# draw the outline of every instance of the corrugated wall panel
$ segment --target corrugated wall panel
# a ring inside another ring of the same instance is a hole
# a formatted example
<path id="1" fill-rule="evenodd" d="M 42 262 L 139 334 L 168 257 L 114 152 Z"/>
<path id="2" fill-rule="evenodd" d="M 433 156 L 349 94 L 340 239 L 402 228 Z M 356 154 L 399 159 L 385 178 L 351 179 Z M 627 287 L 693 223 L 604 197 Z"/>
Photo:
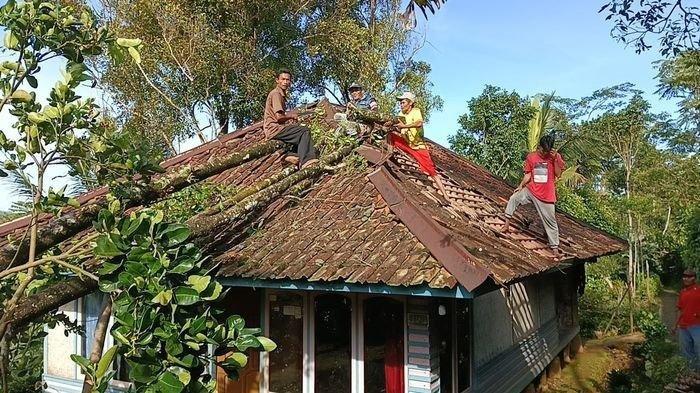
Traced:
<path id="1" fill-rule="evenodd" d="M 511 347 L 514 343 L 512 334 L 513 328 L 512 318 L 509 309 L 505 290 L 498 290 L 480 296 L 475 299 L 473 308 L 475 325 L 474 328 L 474 351 L 475 357 L 474 361 L 476 367 L 484 364 L 497 355 Z"/>

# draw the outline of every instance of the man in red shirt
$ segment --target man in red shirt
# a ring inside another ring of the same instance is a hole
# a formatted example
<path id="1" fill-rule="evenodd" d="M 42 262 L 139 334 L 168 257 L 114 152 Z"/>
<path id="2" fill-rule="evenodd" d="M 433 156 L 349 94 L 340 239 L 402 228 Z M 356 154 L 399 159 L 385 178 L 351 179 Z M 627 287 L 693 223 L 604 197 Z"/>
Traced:
<path id="1" fill-rule="evenodd" d="M 698 370 L 700 353 L 700 288 L 696 283 L 696 275 L 695 271 L 689 269 L 684 271 L 682 281 L 683 287 L 680 292 L 677 306 L 679 313 L 676 325 L 681 348 L 682 355 L 687 359 L 693 369 Z"/>
<path id="2" fill-rule="evenodd" d="M 529 154 L 524 163 L 524 177 L 508 201 L 505 213 L 506 217 L 503 232 L 509 231 L 510 220 L 518 206 L 533 203 L 542 221 L 547 235 L 550 248 L 557 254 L 559 243 L 559 233 L 555 213 L 556 194 L 555 189 L 555 179 L 559 177 L 566 165 L 560 154 L 553 150 L 554 138 L 550 135 L 546 135 L 540 138 L 538 150 Z"/>

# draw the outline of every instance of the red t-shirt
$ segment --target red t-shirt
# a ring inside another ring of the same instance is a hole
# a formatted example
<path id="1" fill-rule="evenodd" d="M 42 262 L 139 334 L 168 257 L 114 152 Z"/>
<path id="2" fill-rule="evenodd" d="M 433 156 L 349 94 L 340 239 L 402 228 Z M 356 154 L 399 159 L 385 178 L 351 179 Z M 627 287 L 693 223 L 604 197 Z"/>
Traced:
<path id="1" fill-rule="evenodd" d="M 700 288 L 696 283 L 691 286 L 686 288 L 683 288 L 680 292 L 677 306 L 680 311 L 680 317 L 678 321 L 678 328 L 685 328 L 700 325 Z"/>
<path id="2" fill-rule="evenodd" d="M 548 154 L 543 156 L 538 152 L 529 153 L 524 163 L 524 173 L 532 173 L 532 177 L 527 186 L 530 191 L 535 197 L 541 201 L 551 203 L 556 202 L 555 183 L 555 173 L 554 169 L 555 161 L 563 169 L 565 164 L 560 154 L 556 152 L 556 155 Z"/>

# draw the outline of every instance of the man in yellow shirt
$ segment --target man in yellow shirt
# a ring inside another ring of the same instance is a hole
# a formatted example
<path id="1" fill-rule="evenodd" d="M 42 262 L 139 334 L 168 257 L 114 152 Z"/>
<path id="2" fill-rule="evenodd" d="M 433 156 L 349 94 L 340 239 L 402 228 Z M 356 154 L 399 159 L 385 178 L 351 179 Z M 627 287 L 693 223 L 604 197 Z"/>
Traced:
<path id="1" fill-rule="evenodd" d="M 396 98 L 400 103 L 401 112 L 396 122 L 387 122 L 387 126 L 395 126 L 399 132 L 389 132 L 388 139 L 391 154 L 393 146 L 412 156 L 418 163 L 422 171 L 430 176 L 445 199 L 451 204 L 452 202 L 446 192 L 443 184 L 432 160 L 430 156 L 428 148 L 423 139 L 424 134 L 422 113 L 419 108 L 415 107 L 415 95 L 409 91 Z"/>

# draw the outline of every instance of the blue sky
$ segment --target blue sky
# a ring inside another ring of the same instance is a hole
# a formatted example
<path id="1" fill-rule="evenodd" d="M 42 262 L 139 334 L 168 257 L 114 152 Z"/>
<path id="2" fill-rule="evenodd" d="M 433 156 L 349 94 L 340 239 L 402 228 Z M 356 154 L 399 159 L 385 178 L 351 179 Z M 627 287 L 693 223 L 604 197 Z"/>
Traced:
<path id="1" fill-rule="evenodd" d="M 560 96 L 574 98 L 586 96 L 599 88 L 629 81 L 645 92 L 655 111 L 675 111 L 675 103 L 661 99 L 653 93 L 656 89 L 654 62 L 661 57 L 656 51 L 637 55 L 631 47 L 627 48 L 610 37 L 611 23 L 597 12 L 604 1 L 542 0 L 536 2 L 520 0 L 498 1 L 449 0 L 438 13 L 429 17 L 426 28 L 428 43 L 416 57 L 431 63 L 434 89 L 445 101 L 443 111 L 433 114 L 426 128 L 427 136 L 447 146 L 447 137 L 458 129 L 457 118 L 467 110 L 467 100 L 480 94 L 487 83 L 526 95 L 555 91 Z"/>
<path id="2" fill-rule="evenodd" d="M 654 96 L 656 71 L 652 63 L 660 57 L 656 51 L 639 55 L 610 37 L 610 23 L 597 13 L 603 1 L 541 0 L 536 2 L 521 0 L 448 0 L 446 4 L 425 23 L 419 14 L 420 25 L 426 29 L 428 42 L 416 57 L 431 64 L 434 89 L 445 101 L 444 110 L 432 114 L 426 129 L 427 136 L 447 146 L 447 137 L 458 129 L 457 118 L 467 110 L 467 100 L 478 95 L 486 84 L 494 85 L 526 95 L 555 91 L 559 96 L 574 98 L 585 96 L 599 88 L 629 81 L 645 92 L 655 111 L 675 111 L 675 103 Z M 0 182 L 0 210 L 7 210 L 15 198 L 11 193 L 7 184 Z M 0 125 L 8 132 L 10 120 L 6 112 L 1 114 Z M 53 185 L 60 186 L 67 179 L 56 178 Z M 63 174 L 60 170 L 54 174 L 59 176 Z"/>

